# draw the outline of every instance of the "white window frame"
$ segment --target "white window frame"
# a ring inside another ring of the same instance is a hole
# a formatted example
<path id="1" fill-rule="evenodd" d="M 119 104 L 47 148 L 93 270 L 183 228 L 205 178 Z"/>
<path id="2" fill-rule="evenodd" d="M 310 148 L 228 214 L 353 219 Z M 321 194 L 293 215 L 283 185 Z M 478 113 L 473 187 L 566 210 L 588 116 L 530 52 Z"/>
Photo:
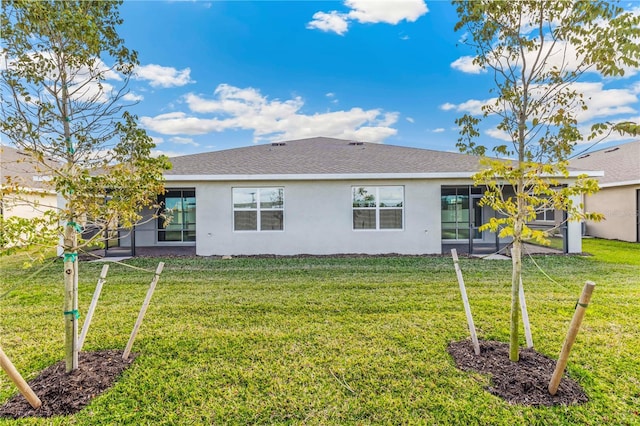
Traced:
<path id="1" fill-rule="evenodd" d="M 553 207 L 549 207 L 536 212 L 536 215 L 535 222 L 542 222 L 555 223 L 555 215 L 556 209 Z M 547 215 L 551 213 L 553 217 L 549 219 Z M 542 215 L 542 219 L 538 219 L 538 215 Z"/>
<path id="2" fill-rule="evenodd" d="M 351 213 L 352 231 L 359 232 L 384 231 L 382 232 L 404 231 L 405 225 L 405 189 L 404 185 L 355 185 L 351 187 L 351 204 L 352 208 Z M 380 198 L 379 193 L 381 188 L 401 188 L 402 192 L 402 206 L 400 207 L 392 206 L 394 207 L 380 207 L 379 202 Z M 359 229 L 354 227 L 353 219 L 354 211 L 357 210 L 375 210 L 375 220 L 376 228 Z M 375 188 L 375 207 L 358 207 L 354 206 L 354 193 L 357 188 Z M 380 210 L 401 210 L 402 215 L 401 226 L 400 228 L 380 228 Z"/>
<path id="3" fill-rule="evenodd" d="M 248 232 L 284 232 L 285 226 L 285 204 L 284 187 L 274 186 L 270 186 L 266 187 L 233 187 L 232 190 L 233 232 L 239 232 L 243 233 Z M 234 194 L 235 190 L 251 190 L 255 191 L 256 197 L 256 208 L 236 208 L 235 203 Z M 282 214 L 282 229 L 261 229 L 261 211 L 280 211 Z M 261 190 L 282 190 L 282 208 L 265 208 L 261 207 L 262 202 L 261 197 Z M 256 229 L 244 229 L 240 230 L 236 229 L 235 216 L 235 211 L 247 211 L 256 212 Z"/>

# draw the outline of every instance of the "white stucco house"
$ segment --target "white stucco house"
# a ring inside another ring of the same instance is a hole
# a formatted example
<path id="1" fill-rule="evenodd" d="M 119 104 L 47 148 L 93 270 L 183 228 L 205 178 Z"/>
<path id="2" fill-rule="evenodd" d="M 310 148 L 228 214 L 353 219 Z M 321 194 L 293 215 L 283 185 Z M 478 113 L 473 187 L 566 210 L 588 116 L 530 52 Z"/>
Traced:
<path id="1" fill-rule="evenodd" d="M 585 232 L 588 236 L 632 242 L 640 242 L 640 140 L 598 150 L 582 155 L 571 161 L 571 166 L 579 168 L 604 171 L 604 176 L 599 178 L 600 191 L 584 198 L 584 204 L 587 211 L 598 212 L 604 214 L 605 218 L 602 222 L 587 222 Z"/>
<path id="2" fill-rule="evenodd" d="M 418 255 L 442 253 L 455 246 L 461 252 L 492 252 L 505 243 L 489 232 L 479 232 L 477 228 L 494 213 L 490 208 L 478 206 L 483 188 L 474 187 L 471 177 L 479 168 L 477 157 L 457 153 L 318 137 L 171 158 L 173 169 L 165 173 L 167 191 L 159 200 L 173 215 L 168 226 L 160 220 L 151 221 L 135 228 L 136 247 L 183 245 L 194 245 L 198 255 L 252 255 L 267 254 L 284 255 L 307 254 L 324 255 L 346 253 L 378 254 L 391 253 Z M 581 235 L 579 222 L 568 225 L 568 252 L 581 252 Z"/>

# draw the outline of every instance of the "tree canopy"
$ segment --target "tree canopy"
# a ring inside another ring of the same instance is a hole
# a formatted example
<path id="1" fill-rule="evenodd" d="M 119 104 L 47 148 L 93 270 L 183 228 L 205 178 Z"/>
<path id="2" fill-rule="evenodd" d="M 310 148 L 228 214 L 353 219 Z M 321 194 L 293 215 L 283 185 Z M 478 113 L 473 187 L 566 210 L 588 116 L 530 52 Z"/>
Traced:
<path id="1" fill-rule="evenodd" d="M 529 226 L 539 213 L 547 209 L 567 211 L 569 220 L 602 219 L 602 214 L 582 211 L 579 196 L 597 191 L 597 182 L 584 176 L 574 176 L 576 180 L 569 179 L 568 160 L 578 142 L 605 136 L 614 127 L 609 123 L 597 123 L 584 135 L 577 115 L 588 108 L 580 84 L 582 77 L 591 72 L 610 77 L 623 76 L 627 70 L 636 69 L 640 66 L 640 18 L 612 3 L 603 1 L 524 1 L 512 2 L 490 1 L 454 1 L 459 20 L 454 29 L 467 31 L 466 43 L 475 49 L 475 65 L 492 72 L 494 97 L 484 105 L 480 117 L 468 113 L 455 121 L 460 127 L 458 146 L 462 151 L 484 156 L 490 152 L 486 146 L 477 141 L 480 134 L 478 127 L 483 120 L 498 120 L 497 128 L 510 142 L 493 147 L 493 155 L 513 161 L 484 158 L 485 169 L 474 176 L 475 183 L 486 188 L 481 204 L 491 206 L 498 214 L 482 226 L 481 230 L 490 230 L 513 239 L 513 257 L 510 357 L 514 361 L 518 359 L 518 293 L 521 276 L 521 258 L 522 242 L 533 239 L 546 244 L 554 229 L 540 230 Z"/>
<path id="2" fill-rule="evenodd" d="M 122 1 L 41 1 L 7 0 L 2 2 L 0 21 L 2 28 L 2 59 L 4 63 L 0 70 L 1 98 L 1 116 L 0 131 L 14 146 L 27 155 L 36 173 L 45 177 L 43 185 L 61 196 L 63 203 L 38 220 L 27 223 L 19 218 L 3 218 L 4 242 L 26 235 L 31 235 L 30 243 L 46 246 L 58 245 L 61 237 L 65 263 L 65 320 L 68 327 L 75 327 L 73 332 L 68 328 L 66 334 L 67 356 L 74 350 L 77 307 L 77 252 L 93 242 L 77 240 L 84 226 L 98 231 L 112 224 L 129 228 L 142 218 L 141 210 L 154 205 L 158 194 L 164 191 L 162 172 L 170 166 L 166 157 L 153 158 L 150 153 L 154 145 L 150 137 L 138 126 L 136 117 L 127 112 L 127 84 L 137 64 L 137 53 L 127 48 L 116 31 L 122 20 L 117 9 Z M 3 193 L 19 198 L 25 189 L 18 180 L 3 186 Z M 67 369 L 76 368 L 67 357 Z M 32 232 L 38 226 L 41 232 Z"/>

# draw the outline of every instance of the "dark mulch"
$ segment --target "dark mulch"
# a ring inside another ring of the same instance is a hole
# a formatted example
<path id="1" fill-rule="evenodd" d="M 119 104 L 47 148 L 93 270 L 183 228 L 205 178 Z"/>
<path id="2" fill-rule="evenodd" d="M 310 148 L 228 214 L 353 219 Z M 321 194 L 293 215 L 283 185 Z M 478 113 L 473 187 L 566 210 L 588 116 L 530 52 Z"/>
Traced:
<path id="1" fill-rule="evenodd" d="M 480 355 L 475 355 L 471 341 L 452 342 L 447 349 L 461 370 L 479 372 L 491 375 L 491 385 L 486 389 L 491 393 L 504 399 L 509 403 L 530 406 L 547 406 L 580 404 L 588 401 L 586 394 L 578 383 L 564 375 L 561 381 L 556 395 L 552 396 L 548 391 L 548 385 L 556 365 L 555 361 L 537 352 L 533 349 L 521 349 L 519 361 L 513 362 L 509 360 L 509 344 L 493 341 L 480 341 Z"/>
<path id="2" fill-rule="evenodd" d="M 112 386 L 120 375 L 132 362 L 135 357 L 133 353 L 126 361 L 122 359 L 123 351 L 115 350 L 107 350 L 98 352 L 80 352 L 78 359 L 78 369 L 67 374 L 65 370 L 65 363 L 62 361 L 43 370 L 38 377 L 30 381 L 29 385 L 42 402 L 42 406 L 34 410 L 24 397 L 19 393 L 14 396 L 0 408 L 0 417 L 18 418 L 25 417 L 47 417 L 72 414 L 81 410 L 94 398 Z"/>

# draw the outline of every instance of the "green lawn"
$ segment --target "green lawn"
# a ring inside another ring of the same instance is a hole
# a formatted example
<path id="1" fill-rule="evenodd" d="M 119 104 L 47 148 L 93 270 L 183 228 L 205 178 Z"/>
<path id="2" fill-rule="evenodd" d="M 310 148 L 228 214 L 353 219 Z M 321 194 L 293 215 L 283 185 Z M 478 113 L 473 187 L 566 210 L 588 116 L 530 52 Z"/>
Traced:
<path id="1" fill-rule="evenodd" d="M 141 354 L 114 387 L 76 415 L 50 419 L 0 420 L 0 424 L 383 424 L 476 424 L 509 425 L 640 424 L 640 305 L 640 245 L 586 239 L 584 251 L 593 255 L 582 257 L 552 256 L 535 258 L 535 263 L 556 282 L 549 281 L 530 259 L 525 260 L 525 287 L 536 350 L 556 359 L 585 280 L 598 283 L 568 364 L 569 374 L 582 385 L 591 401 L 580 406 L 535 408 L 510 405 L 484 390 L 488 378 L 459 371 L 446 351 L 447 343 L 469 336 L 451 259 L 430 257 L 274 259 L 164 259 L 166 266 L 133 350 Z M 38 268 L 19 270 L 16 258 L 0 260 L 0 295 L 15 287 L 0 303 L 0 344 L 27 380 L 63 357 L 62 298 L 62 267 L 59 261 L 26 280 Z M 112 265 L 84 350 L 124 348 L 153 273 Z M 480 338 L 508 341 L 509 319 L 510 261 L 460 260 Z M 81 263 L 80 309 L 85 314 L 102 265 L 95 263 Z M 17 391 L 5 374 L 0 371 L 0 405 Z M 158 259 L 134 259 L 127 263 L 153 272 Z"/>

